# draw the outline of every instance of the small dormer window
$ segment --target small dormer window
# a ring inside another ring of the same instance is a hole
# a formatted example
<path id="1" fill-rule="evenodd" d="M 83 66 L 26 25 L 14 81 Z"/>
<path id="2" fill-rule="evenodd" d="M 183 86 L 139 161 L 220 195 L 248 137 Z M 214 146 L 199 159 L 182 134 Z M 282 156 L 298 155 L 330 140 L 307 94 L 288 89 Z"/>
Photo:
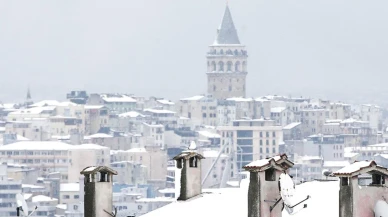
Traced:
<path id="1" fill-rule="evenodd" d="M 268 181 L 275 181 L 276 179 L 276 174 L 275 169 L 271 168 L 269 170 L 268 168 L 265 172 L 265 180 Z"/>
<path id="2" fill-rule="evenodd" d="M 190 160 L 190 167 L 198 168 L 197 167 L 197 157 L 191 157 Z"/>
<path id="3" fill-rule="evenodd" d="M 375 185 L 380 185 L 385 184 L 385 177 L 383 175 L 377 174 L 372 174 L 372 183 L 370 184 Z"/>

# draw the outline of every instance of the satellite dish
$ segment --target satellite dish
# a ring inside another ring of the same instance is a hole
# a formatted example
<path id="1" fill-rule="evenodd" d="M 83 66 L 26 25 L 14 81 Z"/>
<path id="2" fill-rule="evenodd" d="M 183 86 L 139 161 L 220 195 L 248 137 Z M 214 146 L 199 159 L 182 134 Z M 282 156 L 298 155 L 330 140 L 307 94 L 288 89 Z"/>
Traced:
<path id="1" fill-rule="evenodd" d="M 24 216 L 28 216 L 28 207 L 26 202 L 24 198 L 21 194 L 17 194 L 16 197 L 18 209 L 21 209 L 21 213 L 22 212 Z"/>
<path id="2" fill-rule="evenodd" d="M 326 169 L 322 171 L 322 175 L 326 177 L 327 180 L 327 176 L 328 178 L 332 173 L 332 171 Z"/>
<path id="3" fill-rule="evenodd" d="M 294 214 L 302 209 L 308 207 L 306 206 L 308 205 L 303 203 L 308 200 L 310 197 L 308 194 L 306 197 L 301 197 L 301 195 L 296 194 L 295 187 L 295 185 L 292 179 L 289 174 L 283 173 L 282 173 L 279 178 L 279 183 L 281 199 L 282 199 L 284 203 L 284 207 L 289 214 Z M 300 206 L 298 206 L 302 204 L 304 205 Z"/>
<path id="4" fill-rule="evenodd" d="M 20 216 L 19 211 L 21 211 L 22 215 L 26 217 L 30 216 L 36 211 L 37 207 L 36 205 L 35 208 L 30 214 L 30 215 L 28 214 L 29 212 L 27 204 L 23 196 L 24 195 L 18 194 L 16 195 L 17 211 L 17 216 Z"/>
<path id="5" fill-rule="evenodd" d="M 376 204 L 375 203 L 374 212 L 374 216 L 377 217 L 387 217 L 388 215 L 388 204 L 387 202 L 382 200 L 378 200 Z"/>

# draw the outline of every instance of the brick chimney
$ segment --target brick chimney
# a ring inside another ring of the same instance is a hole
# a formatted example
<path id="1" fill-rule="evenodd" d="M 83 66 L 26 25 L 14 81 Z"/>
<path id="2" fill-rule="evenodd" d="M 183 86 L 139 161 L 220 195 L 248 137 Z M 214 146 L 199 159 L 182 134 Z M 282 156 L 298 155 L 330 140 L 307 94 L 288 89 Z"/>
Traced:
<path id="1" fill-rule="evenodd" d="M 180 172 L 180 180 L 175 180 L 176 185 L 180 183 L 180 193 L 177 200 L 186 200 L 201 194 L 202 192 L 202 186 L 201 181 L 202 183 L 201 172 L 201 159 L 205 158 L 195 150 L 188 150 L 183 152 L 172 159 L 176 160 L 176 165 L 177 169 L 175 173 Z"/>
<path id="2" fill-rule="evenodd" d="M 284 155 L 276 156 L 271 158 L 254 161 L 243 167 L 246 170 L 250 172 L 250 179 L 248 191 L 248 217 L 282 217 L 282 206 L 278 204 L 274 206 L 276 201 L 280 198 L 279 183 L 279 178 L 281 173 L 285 171 L 289 168 L 293 166 L 292 162 L 288 160 L 287 155 L 283 154 Z"/>
<path id="3" fill-rule="evenodd" d="M 333 175 L 337 176 L 340 180 L 339 203 L 339 217 L 355 217 L 378 216 L 373 211 L 378 202 L 387 202 L 388 196 L 388 172 L 387 168 L 379 166 L 373 161 L 359 161 L 361 162 L 356 162 L 333 173 Z M 366 174 L 366 173 L 370 174 L 372 179 L 369 179 L 369 182 L 363 182 L 359 179 L 359 175 Z M 361 186 L 368 186 L 366 187 L 359 187 Z M 384 206 L 388 207 L 388 204 Z"/>
<path id="4" fill-rule="evenodd" d="M 84 209 L 85 217 L 110 217 L 113 210 L 112 200 L 113 194 L 113 185 L 112 187 L 113 179 L 113 175 L 117 175 L 117 172 L 108 167 L 102 166 L 91 166 L 87 167 L 81 171 L 81 174 L 84 175 Z"/>

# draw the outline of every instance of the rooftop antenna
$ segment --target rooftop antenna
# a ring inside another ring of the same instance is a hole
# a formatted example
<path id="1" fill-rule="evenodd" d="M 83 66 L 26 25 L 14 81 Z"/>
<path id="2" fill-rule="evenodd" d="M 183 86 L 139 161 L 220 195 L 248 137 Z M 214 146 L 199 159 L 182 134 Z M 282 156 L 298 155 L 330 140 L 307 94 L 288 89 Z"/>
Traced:
<path id="1" fill-rule="evenodd" d="M 36 211 L 37 207 L 36 205 L 35 208 L 29 215 L 28 212 L 29 212 L 27 204 L 24 198 L 21 194 L 17 194 L 16 196 L 17 208 L 17 216 L 20 216 L 20 210 L 23 215 L 22 216 L 28 217 L 30 216 Z"/>

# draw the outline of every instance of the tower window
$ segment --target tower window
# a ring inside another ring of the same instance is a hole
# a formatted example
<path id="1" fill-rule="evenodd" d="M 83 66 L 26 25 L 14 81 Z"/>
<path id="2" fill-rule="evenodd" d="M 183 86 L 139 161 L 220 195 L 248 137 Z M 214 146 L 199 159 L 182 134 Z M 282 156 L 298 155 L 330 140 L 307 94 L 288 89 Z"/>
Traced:
<path id="1" fill-rule="evenodd" d="M 229 91 L 232 91 L 232 86 L 230 84 L 229 89 Z"/>
<path id="2" fill-rule="evenodd" d="M 230 61 L 228 61 L 227 64 L 227 71 L 232 71 L 232 69 L 233 63 Z"/>
<path id="3" fill-rule="evenodd" d="M 221 49 L 220 52 L 221 55 L 225 54 L 224 53 L 223 49 Z"/>
<path id="4" fill-rule="evenodd" d="M 213 85 L 213 91 L 216 91 L 216 85 Z"/>
<path id="5" fill-rule="evenodd" d="M 219 67 L 219 71 L 224 71 L 224 62 L 221 61 L 218 63 Z"/>
<path id="6" fill-rule="evenodd" d="M 213 71 L 216 71 L 216 62 L 214 61 L 213 60 L 212 65 Z"/>
<path id="7" fill-rule="evenodd" d="M 240 71 L 240 63 L 238 60 L 235 64 L 235 70 L 236 72 Z"/>

